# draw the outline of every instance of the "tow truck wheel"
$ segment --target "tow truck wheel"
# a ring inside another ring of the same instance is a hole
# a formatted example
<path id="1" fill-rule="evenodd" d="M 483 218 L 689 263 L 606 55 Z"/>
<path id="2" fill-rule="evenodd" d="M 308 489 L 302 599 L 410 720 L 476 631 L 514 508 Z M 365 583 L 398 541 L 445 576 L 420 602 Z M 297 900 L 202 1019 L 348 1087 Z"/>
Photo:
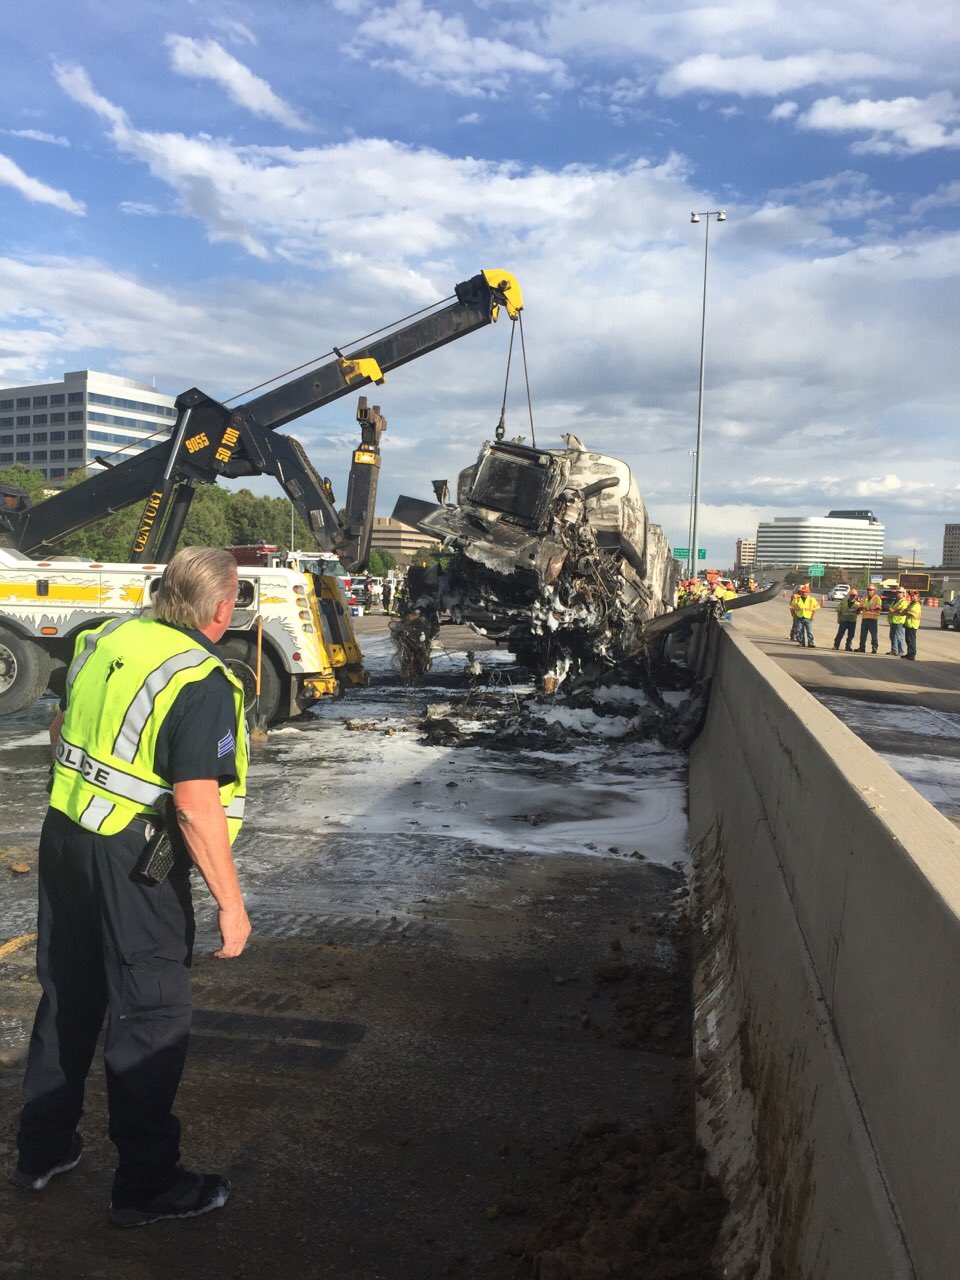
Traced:
<path id="1" fill-rule="evenodd" d="M 249 723 L 256 715 L 270 725 L 277 719 L 281 693 L 281 679 L 274 661 L 264 648 L 261 658 L 261 689 L 258 709 L 256 701 L 256 644 L 236 635 L 221 642 L 218 648 L 226 666 L 240 681 L 244 690 L 244 708 Z"/>
<path id="2" fill-rule="evenodd" d="M 30 639 L 0 626 L 0 715 L 10 714 L 32 705 L 46 690 L 51 666 L 49 655 L 42 647 Z"/>

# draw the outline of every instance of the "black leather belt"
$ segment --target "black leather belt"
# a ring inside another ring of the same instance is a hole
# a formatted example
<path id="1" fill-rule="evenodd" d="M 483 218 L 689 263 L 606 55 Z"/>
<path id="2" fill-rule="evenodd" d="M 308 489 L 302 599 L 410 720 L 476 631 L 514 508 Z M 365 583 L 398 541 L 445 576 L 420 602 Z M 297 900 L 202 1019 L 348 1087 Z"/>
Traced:
<path id="1" fill-rule="evenodd" d="M 157 829 L 158 825 L 158 819 L 151 815 L 142 814 L 134 817 L 129 823 L 127 829 L 135 831 L 142 834 L 144 839 L 148 840 L 153 836 Z"/>

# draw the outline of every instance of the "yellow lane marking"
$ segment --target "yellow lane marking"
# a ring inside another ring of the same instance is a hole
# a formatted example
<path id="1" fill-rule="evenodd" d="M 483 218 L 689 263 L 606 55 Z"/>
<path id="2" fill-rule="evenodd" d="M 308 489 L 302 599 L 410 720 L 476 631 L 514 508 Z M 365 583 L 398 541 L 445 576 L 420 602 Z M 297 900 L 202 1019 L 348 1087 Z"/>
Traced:
<path id="1" fill-rule="evenodd" d="M 1 959 L 30 943 L 36 941 L 37 935 L 34 931 L 15 937 L 0 945 L 0 959 Z"/>

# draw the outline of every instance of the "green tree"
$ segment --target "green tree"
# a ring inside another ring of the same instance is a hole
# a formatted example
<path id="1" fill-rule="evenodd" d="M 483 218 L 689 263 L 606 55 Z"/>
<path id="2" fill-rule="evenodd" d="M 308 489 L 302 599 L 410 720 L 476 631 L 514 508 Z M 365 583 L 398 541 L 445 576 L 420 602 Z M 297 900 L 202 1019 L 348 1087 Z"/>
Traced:
<path id="1" fill-rule="evenodd" d="M 264 533 L 262 515 L 262 500 L 255 497 L 250 490 L 242 489 L 232 494 L 227 510 L 227 517 L 229 528 L 229 545 L 239 546 L 271 541 Z"/>
<path id="2" fill-rule="evenodd" d="M 417 566 L 426 567 L 437 564 L 442 568 L 447 568 L 449 561 L 449 556 L 440 545 L 419 547 L 415 552 L 412 563 Z"/>
<path id="3" fill-rule="evenodd" d="M 850 572 L 841 566 L 834 566 L 829 564 L 825 566 L 825 572 L 823 580 L 823 584 L 825 588 L 830 588 L 841 583 L 851 584 Z"/>
<path id="4" fill-rule="evenodd" d="M 318 544 L 315 536 L 286 497 L 258 497 L 246 488 L 235 492 L 218 485 L 197 485 L 177 548 L 189 545 L 230 546 L 264 542 L 286 548 L 290 546 L 292 514 L 293 549 L 314 550 Z M 109 562 L 129 561 L 145 503 L 139 499 L 128 507 L 110 514 L 63 538 L 56 545 L 56 553 Z M 44 499 L 46 483 L 41 473 L 19 465 L 0 471 L 0 482 L 24 489 L 35 503 Z M 89 472 L 78 469 L 67 478 L 64 488 L 71 488 L 91 478 Z M 388 567 L 396 564 L 392 556 L 387 556 Z"/>
<path id="5" fill-rule="evenodd" d="M 368 568 L 371 575 L 379 577 L 386 577 L 390 569 L 396 568 L 396 559 L 390 552 L 375 547 L 370 553 Z"/>
<path id="6" fill-rule="evenodd" d="M 47 483 L 40 471 L 28 468 L 21 463 L 17 463 L 11 467 L 0 469 L 0 483 L 17 487 L 26 491 L 31 500 L 35 504 L 43 499 L 45 487 Z"/>
<path id="7" fill-rule="evenodd" d="M 211 485 L 201 485 L 196 488 L 182 533 L 176 549 L 186 546 L 224 547 L 232 544 L 228 508 L 232 495 L 225 490 Z"/>

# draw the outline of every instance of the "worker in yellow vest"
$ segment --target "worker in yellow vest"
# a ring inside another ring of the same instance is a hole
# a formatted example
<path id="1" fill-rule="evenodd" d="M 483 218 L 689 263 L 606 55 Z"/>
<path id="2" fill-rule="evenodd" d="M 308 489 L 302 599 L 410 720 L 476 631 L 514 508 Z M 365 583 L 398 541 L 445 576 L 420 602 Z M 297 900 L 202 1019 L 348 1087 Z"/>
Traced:
<path id="1" fill-rule="evenodd" d="M 800 625 L 800 635 L 799 642 L 802 647 L 815 647 L 812 622 L 816 612 L 820 607 L 820 603 L 811 592 L 808 584 L 804 584 L 800 587 L 797 608 L 797 614 Z"/>
<path id="2" fill-rule="evenodd" d="M 905 625 L 908 603 L 906 591 L 903 587 L 897 589 L 896 595 L 890 602 L 888 608 L 888 620 L 890 631 L 890 655 L 902 657 L 906 655 L 905 632 Z"/>
<path id="3" fill-rule="evenodd" d="M 878 653 L 878 622 L 883 610 L 883 603 L 882 598 L 872 582 L 867 588 L 866 595 L 860 600 L 860 621 L 859 652 L 865 653 L 868 639 L 871 641 L 873 654 Z"/>
<path id="4" fill-rule="evenodd" d="M 791 618 L 791 628 L 789 639 L 799 643 L 800 639 L 800 587 L 798 584 L 794 589 L 790 597 L 788 606 Z"/>
<path id="5" fill-rule="evenodd" d="M 906 645 L 906 654 L 900 655 L 909 660 L 915 660 L 917 655 L 917 632 L 920 626 L 922 611 L 922 607 L 919 597 L 919 591 L 911 590 L 908 595 L 904 624 L 904 630 Z"/>
<path id="6" fill-rule="evenodd" d="M 860 607 L 859 594 L 857 588 L 851 588 L 846 597 L 837 604 L 838 627 L 833 646 L 838 651 L 845 637 L 845 651 L 851 651 Z"/>
<path id="7" fill-rule="evenodd" d="M 37 972 L 43 991 L 29 1048 L 18 1137 L 19 1161 L 10 1179 L 23 1190 L 36 1192 L 80 1161 L 83 1144 L 79 1129 L 86 1075 L 106 1016 L 104 1055 L 111 1137 L 118 1151 L 109 1215 L 115 1226 L 138 1227 L 164 1219 L 193 1217 L 223 1206 L 231 1184 L 219 1174 L 192 1173 L 180 1167 L 180 1124 L 172 1110 L 186 1056 L 191 1017 L 190 970 L 195 925 L 188 876 L 196 864 L 217 904 L 222 959 L 240 955 L 251 930 L 230 846 L 242 822 L 247 761 L 243 687 L 225 668 L 216 647 L 229 625 L 238 592 L 237 563 L 227 551 L 194 547 L 182 551 L 167 564 L 154 598 L 155 617 L 116 618 L 79 637 L 67 676 L 65 697 L 49 731 L 55 754 L 50 801 L 40 837 Z M 161 814 L 172 796 L 167 832 L 173 856 L 165 869 L 148 862 L 161 832 Z"/>

